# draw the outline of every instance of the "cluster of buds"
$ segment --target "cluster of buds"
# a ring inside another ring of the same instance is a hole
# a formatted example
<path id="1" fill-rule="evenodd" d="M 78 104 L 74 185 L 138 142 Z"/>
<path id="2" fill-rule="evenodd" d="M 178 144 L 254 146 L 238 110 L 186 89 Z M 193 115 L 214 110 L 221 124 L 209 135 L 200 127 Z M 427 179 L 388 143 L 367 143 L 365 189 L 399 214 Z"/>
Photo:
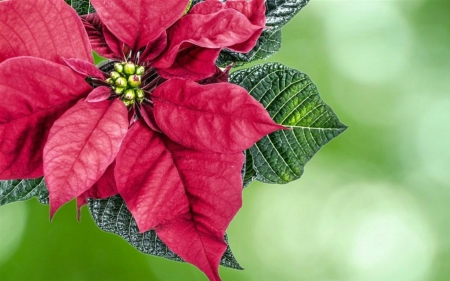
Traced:
<path id="1" fill-rule="evenodd" d="M 141 84 L 142 75 L 143 75 L 146 69 L 142 66 L 138 66 L 131 62 L 123 62 L 119 63 L 114 63 L 114 71 L 110 72 L 110 77 L 105 81 L 110 84 L 115 94 L 122 97 L 121 98 L 127 107 L 128 106 L 133 105 L 136 101 L 140 103 L 144 100 L 144 94 L 143 90 L 139 88 Z"/>

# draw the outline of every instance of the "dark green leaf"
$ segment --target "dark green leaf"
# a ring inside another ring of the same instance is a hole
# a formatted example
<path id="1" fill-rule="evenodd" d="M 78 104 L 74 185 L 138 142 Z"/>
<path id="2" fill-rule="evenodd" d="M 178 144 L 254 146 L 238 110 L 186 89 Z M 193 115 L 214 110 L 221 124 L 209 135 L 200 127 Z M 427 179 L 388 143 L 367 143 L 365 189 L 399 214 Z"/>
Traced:
<path id="1" fill-rule="evenodd" d="M 304 166 L 320 148 L 343 132 L 347 127 L 341 123 L 330 107 L 321 100 L 317 88 L 306 74 L 300 72 L 277 63 L 268 63 L 232 73 L 230 77 L 230 81 L 247 89 L 253 97 L 262 103 L 276 123 L 286 126 L 289 130 L 278 131 L 263 138 L 249 149 L 253 164 L 253 168 L 256 172 L 256 179 L 265 182 L 282 184 L 298 179 L 302 175 Z"/>
<path id="2" fill-rule="evenodd" d="M 29 199 L 33 197 L 37 197 L 38 201 L 43 204 L 48 204 L 48 192 L 43 178 L 36 178 L 38 179 L 18 180 L 12 180 L 0 181 L 0 206 L 17 201 L 21 201 Z"/>
<path id="3" fill-rule="evenodd" d="M 107 199 L 99 200 L 89 199 L 89 210 L 95 222 L 102 230 L 116 234 L 122 237 L 133 246 L 140 251 L 144 253 L 166 258 L 175 261 L 183 261 L 180 257 L 171 251 L 157 236 L 154 230 L 143 233 L 139 233 L 137 225 L 131 214 L 128 210 L 123 200 L 120 196 L 114 196 Z M 242 269 L 234 257 L 229 246 L 228 247 L 222 258 L 221 263 L 223 266 L 237 269 Z"/>
<path id="4" fill-rule="evenodd" d="M 67 4 L 68 4 L 76 10 L 79 15 L 82 15 L 94 13 L 95 11 L 89 0 L 65 0 Z"/>
<path id="5" fill-rule="evenodd" d="M 266 0 L 266 25 L 274 28 L 279 29 L 292 19 L 306 4 L 308 4 L 309 0 Z"/>
<path id="6" fill-rule="evenodd" d="M 274 30 L 270 29 L 264 31 L 261 35 L 256 45 L 250 52 L 245 54 L 239 53 L 234 52 L 226 49 L 221 52 L 217 62 L 218 65 L 225 66 L 235 62 L 237 66 L 239 66 L 253 61 L 265 59 L 271 56 L 280 50 L 281 46 L 281 30 Z"/>
<path id="7" fill-rule="evenodd" d="M 246 161 L 244 164 L 242 171 L 243 185 L 244 188 L 248 186 L 252 181 L 256 179 L 256 172 L 253 168 L 253 160 L 251 155 L 249 151 L 247 151 L 249 150 L 245 151 Z"/>
<path id="8" fill-rule="evenodd" d="M 201 2 L 206 1 L 204 0 L 192 0 L 192 2 L 191 6 L 193 6 Z"/>

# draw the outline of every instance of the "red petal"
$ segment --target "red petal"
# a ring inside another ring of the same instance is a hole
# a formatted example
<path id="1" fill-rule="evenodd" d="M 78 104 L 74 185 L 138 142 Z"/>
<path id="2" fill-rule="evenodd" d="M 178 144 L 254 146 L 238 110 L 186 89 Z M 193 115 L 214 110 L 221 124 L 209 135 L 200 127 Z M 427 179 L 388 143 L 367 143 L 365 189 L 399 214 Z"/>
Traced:
<path id="1" fill-rule="evenodd" d="M 210 49 L 200 48 L 193 46 L 185 49 L 178 54 L 175 60 L 172 65 L 168 68 L 158 69 L 158 74 L 162 77 L 166 79 L 171 79 L 175 78 L 186 79 L 197 81 L 211 76 L 215 73 L 216 69 L 215 62 L 221 50 L 219 49 Z"/>
<path id="2" fill-rule="evenodd" d="M 115 174 L 117 188 L 119 192 L 136 221 L 141 232 L 151 229 L 164 222 L 189 211 L 187 200 L 181 180 L 177 170 L 173 163 L 172 157 L 162 141 L 159 134 L 152 131 L 141 121 L 137 121 L 131 128 L 123 142 L 122 148 L 117 156 Z"/>
<path id="3" fill-rule="evenodd" d="M 120 53 L 117 53 L 112 50 L 107 43 L 103 34 L 104 27 L 97 13 L 93 13 L 95 14 L 91 14 L 80 16 L 83 23 L 89 38 L 91 46 L 96 53 L 103 57 L 110 59 L 116 59 L 122 57 Z"/>
<path id="4" fill-rule="evenodd" d="M 67 67 L 56 63 L 41 59 L 29 57 L 18 57 L 6 61 L 0 64 L 0 91 L 2 99 L 0 103 L 0 150 L 0 179 L 32 178 L 42 176 L 42 152 L 49 131 L 54 121 L 79 99 L 87 94 L 92 88 L 85 82 L 83 77 L 77 74 Z"/>
<path id="5" fill-rule="evenodd" d="M 202 226 L 198 226 L 190 214 L 185 214 L 185 215 L 155 229 L 158 236 L 168 247 L 172 251 L 182 258 L 183 260 L 192 264 L 199 268 L 207 276 L 210 281 L 221 281 L 218 270 L 221 258 L 225 251 L 226 251 L 227 245 L 224 240 L 224 236 L 220 237 L 216 235 L 210 235 Z M 202 214 L 198 214 L 200 218 Z"/>
<path id="6" fill-rule="evenodd" d="M 109 165 L 105 172 L 97 182 L 88 190 L 83 193 L 77 197 L 77 203 L 78 211 L 82 206 L 87 204 L 87 198 L 104 199 L 115 195 L 119 193 L 117 189 L 114 175 L 115 161 L 110 165 Z"/>
<path id="7" fill-rule="evenodd" d="M 103 26 L 103 34 L 106 42 L 110 49 L 116 54 L 115 57 L 123 60 L 127 60 L 124 57 L 124 44 L 105 26 Z"/>
<path id="8" fill-rule="evenodd" d="M 96 78 L 103 79 L 105 78 L 103 72 L 99 69 L 93 64 L 79 59 L 67 59 L 63 57 L 64 62 L 73 70 L 84 76 L 88 76 Z"/>
<path id="9" fill-rule="evenodd" d="M 152 228 L 156 230 L 159 236 L 168 246 L 185 260 L 197 266 L 212 280 L 220 280 L 218 273 L 218 267 L 222 256 L 226 248 L 226 244 L 223 239 L 227 227 L 242 203 L 241 195 L 242 191 L 241 169 L 245 159 L 243 153 L 227 154 L 203 153 L 186 149 L 148 129 L 142 121 L 138 121 L 132 127 L 124 140 L 121 150 L 117 156 L 115 174 L 118 189 L 142 232 Z"/>
<path id="10" fill-rule="evenodd" d="M 137 115 L 137 111 L 135 107 L 133 107 L 129 109 L 128 112 L 129 127 L 130 127 L 137 121 L 139 117 Z"/>
<path id="11" fill-rule="evenodd" d="M 225 153 L 231 153 L 246 150 L 264 136 L 284 127 L 273 122 L 269 115 L 262 105 L 252 97 L 248 93 L 244 88 L 233 84 L 225 83 L 220 83 L 205 85 L 200 85 L 191 81 L 174 79 L 166 82 L 157 88 L 153 93 L 154 111 L 155 119 L 161 130 L 173 140 L 184 146 L 204 151 L 211 151 Z"/>
<path id="12" fill-rule="evenodd" d="M 245 53 L 250 51 L 255 45 L 262 31 L 266 21 L 265 14 L 266 8 L 264 0 L 228 0 L 224 3 L 217 1 L 205 1 L 198 4 L 193 7 L 189 12 L 191 14 L 210 14 L 215 13 L 223 9 L 233 9 L 241 13 L 247 17 L 252 24 L 257 25 L 261 27 L 261 29 L 256 31 L 249 39 L 242 43 L 241 43 L 226 47 L 229 49 L 239 52 Z"/>
<path id="13" fill-rule="evenodd" d="M 102 21 L 114 35 L 132 49 L 137 50 L 145 46 L 162 32 L 182 17 L 187 6 L 190 0 L 142 0 L 136 1 L 114 0 L 91 0 L 91 1 Z"/>
<path id="14" fill-rule="evenodd" d="M 235 10 L 245 15 L 253 24 L 257 25 L 264 26 L 266 22 L 265 14 L 266 10 L 265 1 L 263 0 L 227 0 L 225 3 L 225 8 L 230 8 Z"/>
<path id="15" fill-rule="evenodd" d="M 160 35 L 160 36 L 148 43 L 140 57 L 139 60 L 141 63 L 146 62 L 152 60 L 162 53 L 162 51 L 166 48 L 167 44 L 167 35 L 166 31 L 163 31 Z"/>
<path id="16" fill-rule="evenodd" d="M 213 0 L 211 1 L 204 1 L 199 3 L 195 5 L 189 10 L 189 14 L 210 14 L 218 12 L 222 9 L 223 9 L 224 5 L 221 1 Z"/>
<path id="17" fill-rule="evenodd" d="M 148 125 L 151 130 L 152 128 L 152 130 L 160 133 L 161 131 L 155 121 L 154 117 L 153 108 L 147 105 L 143 104 L 142 104 L 139 109 L 139 112 L 147 125 Z"/>
<path id="18" fill-rule="evenodd" d="M 111 88 L 105 86 L 101 86 L 92 90 L 89 94 L 85 100 L 85 101 L 90 102 L 99 102 L 107 100 L 111 95 Z"/>
<path id="19" fill-rule="evenodd" d="M 55 62 L 62 63 L 60 56 L 68 58 L 76 58 L 91 62 L 93 62 L 89 41 L 84 28 L 76 12 L 63 1 L 59 0 L 18 0 L 14 1 L 0 1 L 0 62 L 12 57 L 23 56 L 33 56 L 47 59 Z"/>
<path id="20" fill-rule="evenodd" d="M 116 163 L 115 161 L 110 165 L 109 165 L 107 169 L 100 179 L 93 185 L 91 189 L 88 190 L 88 198 L 103 199 L 118 194 L 114 173 Z"/>
<path id="21" fill-rule="evenodd" d="M 122 141 L 126 134 L 128 128 L 127 109 L 123 102 L 117 99 L 113 102 L 107 101 L 96 103 L 89 103 L 81 100 L 56 121 L 51 130 L 43 153 L 44 163 L 44 173 L 50 196 L 50 211 L 51 217 L 64 204 L 81 194 L 93 186 L 104 173 L 107 168 L 114 160 L 119 150 Z"/>
<path id="22" fill-rule="evenodd" d="M 224 82 L 228 82 L 229 80 L 229 75 L 230 71 L 233 66 L 233 64 L 232 64 L 228 66 L 223 70 L 221 68 L 217 67 L 216 68 L 214 75 L 203 80 L 198 83 L 202 84 L 210 84 Z"/>
<path id="23" fill-rule="evenodd" d="M 225 7 L 235 9 L 243 14 L 249 19 L 252 24 L 257 25 L 262 28 L 256 31 L 249 39 L 244 42 L 227 47 L 229 49 L 238 52 L 246 53 L 253 49 L 257 42 L 262 32 L 266 22 L 265 11 L 266 13 L 266 8 L 265 1 L 263 0 L 239 1 L 241 0 L 229 0 L 225 2 Z"/>
<path id="24" fill-rule="evenodd" d="M 194 45 L 202 48 L 211 49 L 219 49 L 231 46 L 245 42 L 255 34 L 255 32 L 262 31 L 263 27 L 257 25 L 253 25 L 244 15 L 232 9 L 225 9 L 213 14 L 188 14 L 182 18 L 169 29 L 168 34 L 170 45 L 163 54 L 153 65 L 158 69 L 170 68 L 178 56 L 189 56 L 183 60 L 177 59 L 177 61 L 192 61 L 191 52 L 185 54 L 181 52 L 186 48 Z M 218 55 L 217 51 L 217 56 L 212 59 L 210 58 L 203 63 L 203 67 L 214 71 L 214 62 Z M 201 79 L 208 77 L 208 75 L 200 78 Z M 215 72 L 211 71 L 209 76 Z"/>
<path id="25" fill-rule="evenodd" d="M 189 201 L 189 212 L 156 228 L 156 232 L 169 248 L 185 260 L 197 266 L 207 275 L 210 280 L 220 280 L 218 269 L 222 255 L 226 249 L 226 244 L 224 240 L 225 231 L 234 216 L 242 205 L 242 188 L 241 169 L 244 162 L 243 153 L 227 154 L 203 153 L 186 149 L 177 145 L 168 145 L 168 146 L 184 184 Z"/>

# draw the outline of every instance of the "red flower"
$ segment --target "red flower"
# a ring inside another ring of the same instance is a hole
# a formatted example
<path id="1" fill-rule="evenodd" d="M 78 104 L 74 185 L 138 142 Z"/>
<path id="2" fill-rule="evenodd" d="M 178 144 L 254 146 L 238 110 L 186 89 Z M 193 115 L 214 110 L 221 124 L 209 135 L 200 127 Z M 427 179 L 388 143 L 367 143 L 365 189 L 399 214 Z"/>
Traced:
<path id="1" fill-rule="evenodd" d="M 229 223 L 241 205 L 243 152 L 263 136 L 283 127 L 274 123 L 264 108 L 241 87 L 227 83 L 204 84 L 223 80 L 214 63 L 222 47 L 245 52 L 253 47 L 264 26 L 264 4 L 263 0 L 222 2 L 213 0 L 196 5 L 188 14 L 184 15 L 189 0 L 147 0 L 135 1 L 113 0 L 91 0 L 98 14 L 86 16 L 82 22 L 74 11 L 61 0 L 12 0 L 0 2 L 0 135 L 0 179 L 36 178 L 44 175 L 50 195 L 51 216 L 64 204 L 76 197 L 82 206 L 88 197 L 104 198 L 120 193 L 142 232 L 153 228 L 171 250 L 198 267 L 212 280 L 219 280 L 218 265 L 226 247 L 223 237 Z M 99 70 L 93 64 L 91 45 L 99 54 L 117 61 Z"/>

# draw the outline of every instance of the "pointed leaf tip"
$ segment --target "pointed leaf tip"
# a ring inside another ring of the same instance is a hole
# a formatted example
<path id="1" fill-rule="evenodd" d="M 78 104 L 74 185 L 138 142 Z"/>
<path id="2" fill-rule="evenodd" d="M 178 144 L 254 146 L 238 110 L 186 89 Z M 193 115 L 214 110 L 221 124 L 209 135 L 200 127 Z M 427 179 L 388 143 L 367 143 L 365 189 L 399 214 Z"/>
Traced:
<path id="1" fill-rule="evenodd" d="M 346 130 L 346 126 L 342 124 L 331 108 L 320 98 L 318 90 L 309 77 L 305 74 L 277 63 L 269 63 L 238 71 L 230 75 L 230 81 L 250 90 L 251 95 L 261 102 L 276 122 L 285 126 L 291 130 L 281 130 L 264 137 L 246 152 L 251 155 L 252 166 L 251 173 L 257 173 L 251 175 L 250 180 L 254 178 L 264 182 L 281 184 L 290 182 L 301 177 L 305 164 L 325 145 Z M 273 88 L 272 85 L 281 85 Z"/>
<path id="2" fill-rule="evenodd" d="M 180 174 L 189 203 L 188 212 L 162 224 L 155 229 L 159 237 L 166 243 L 168 247 L 188 262 L 192 263 L 204 272 L 210 280 L 220 280 L 218 269 L 221 258 L 227 247 L 224 238 L 226 228 L 242 205 L 242 187 L 241 170 L 244 160 L 244 156 L 242 152 L 232 154 L 204 153 L 198 151 L 187 149 L 167 139 L 165 141 L 167 147 L 174 159 L 175 165 Z"/>
<path id="3" fill-rule="evenodd" d="M 83 193 L 95 184 L 115 158 L 128 129 L 127 109 L 121 100 L 90 103 L 81 100 L 54 123 L 43 152 L 44 166 L 44 173 L 50 195 L 50 210 L 51 216 L 64 204 Z"/>
<path id="4" fill-rule="evenodd" d="M 62 57 L 62 59 L 66 64 L 68 66 L 73 70 L 78 73 L 86 77 L 92 77 L 100 79 L 105 79 L 104 73 L 93 64 L 89 62 L 83 60 L 71 58 L 66 58 Z"/>
<path id="5" fill-rule="evenodd" d="M 155 120 L 162 131 L 173 140 L 184 146 L 204 151 L 227 153 L 240 152 L 250 147 L 264 136 L 277 130 L 284 129 L 284 127 L 275 123 L 261 104 L 248 94 L 246 90 L 239 86 L 227 83 L 220 83 L 205 85 L 200 85 L 192 81 L 172 79 L 166 82 L 157 88 L 153 94 Z"/>
<path id="6" fill-rule="evenodd" d="M 90 213 L 91 213 L 94 221 L 101 230 L 108 232 L 113 233 L 122 237 L 135 248 L 143 253 L 153 255 L 167 259 L 182 262 L 184 261 L 180 257 L 170 250 L 156 234 L 154 230 L 151 230 L 144 233 L 140 233 L 133 217 L 127 208 L 123 199 L 119 196 L 113 196 L 106 199 L 90 199 L 88 203 Z M 221 260 L 221 265 L 225 267 L 241 270 L 243 269 L 236 260 L 229 245 Z M 226 236 L 224 241 L 227 241 Z"/>
<path id="7" fill-rule="evenodd" d="M 90 102 L 99 102 L 107 100 L 111 95 L 111 88 L 104 86 L 100 86 L 98 87 L 93 89 L 86 98 L 85 101 Z"/>

